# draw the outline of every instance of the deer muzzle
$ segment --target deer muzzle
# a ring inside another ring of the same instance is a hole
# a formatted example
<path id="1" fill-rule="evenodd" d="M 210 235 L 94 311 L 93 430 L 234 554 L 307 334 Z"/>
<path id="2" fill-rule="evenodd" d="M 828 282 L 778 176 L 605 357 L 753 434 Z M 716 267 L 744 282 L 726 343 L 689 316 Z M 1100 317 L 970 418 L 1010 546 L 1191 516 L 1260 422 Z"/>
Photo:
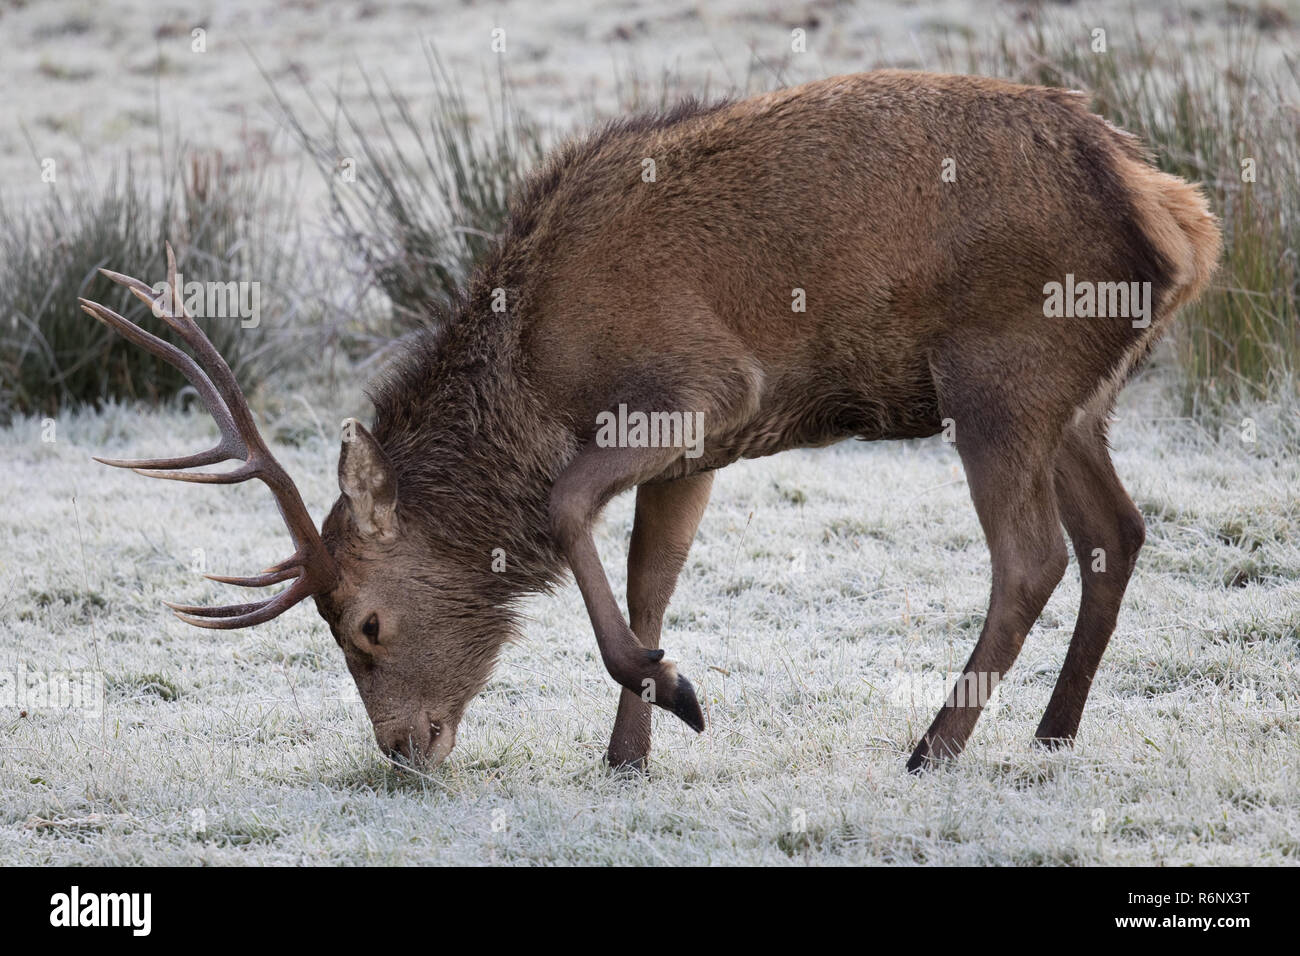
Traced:
<path id="1" fill-rule="evenodd" d="M 432 715 L 425 711 L 420 711 L 410 717 L 375 723 L 374 728 L 377 742 L 382 751 L 392 759 L 429 769 L 433 768 L 442 763 L 454 748 L 458 721 L 450 717 Z"/>

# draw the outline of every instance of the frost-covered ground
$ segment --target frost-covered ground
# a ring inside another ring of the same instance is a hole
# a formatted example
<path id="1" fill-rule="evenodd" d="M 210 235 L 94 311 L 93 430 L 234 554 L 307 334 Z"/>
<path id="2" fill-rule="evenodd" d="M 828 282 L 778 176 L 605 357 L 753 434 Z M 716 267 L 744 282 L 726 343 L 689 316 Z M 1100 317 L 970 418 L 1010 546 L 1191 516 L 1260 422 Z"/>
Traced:
<path id="1" fill-rule="evenodd" d="M 504 70 L 525 109 L 557 130 L 569 130 L 596 112 L 608 113 L 638 93 L 655 106 L 667 72 L 671 89 L 703 95 L 889 66 L 940 69 L 943 37 L 989 46 L 1000 34 L 1027 31 L 1031 12 L 1042 11 L 1088 47 L 1093 29 L 1104 29 L 1110 47 L 1133 46 L 1137 36 L 1177 35 L 1210 57 L 1244 17 L 1219 0 L 1150 4 L 1111 0 L 1065 5 L 1019 0 L 794 0 L 677 0 L 593 2 L 586 0 L 335 2 L 328 0 L 227 0 L 199 5 L 155 0 L 7 0 L 0 4 L 0 88 L 5 89 L 5 119 L 0 122 L 0 186 L 7 196 L 47 192 L 40 161 L 52 158 L 61 177 L 101 177 L 127 148 L 145 156 L 156 154 L 159 116 L 169 136 L 197 148 L 219 149 L 236 160 L 245 154 L 281 158 L 266 73 L 298 112 L 311 115 L 307 92 L 324 99 L 337 85 L 352 105 L 365 101 L 359 67 L 410 98 L 417 114 L 428 104 L 431 87 L 423 46 L 431 46 L 485 117 L 490 79 Z M 1300 43 L 1300 7 L 1290 0 L 1260 5 L 1250 37 L 1263 63 L 1279 62 Z M 804 52 L 793 53 L 792 30 L 804 31 Z M 359 117 L 374 134 L 380 118 L 363 110 Z M 504 53 L 493 53 L 493 30 L 503 30 Z"/>
<path id="2" fill-rule="evenodd" d="M 698 737 L 673 718 L 657 716 L 653 774 L 647 779 L 612 778 L 599 764 L 616 703 L 575 588 L 531 602 L 527 642 L 510 649 L 485 693 L 468 711 L 453 757 L 425 780 L 386 767 L 335 644 L 309 604 L 250 632 L 199 632 L 169 617 L 160 599 L 211 600 L 222 590 L 193 571 L 195 548 L 212 571 L 266 566 L 288 548 L 269 494 L 259 487 L 209 488 L 154 482 L 89 462 L 91 452 L 128 456 L 200 447 L 212 429 L 200 416 L 119 411 L 62 418 L 50 443 L 31 420 L 0 434 L 6 504 L 0 515 L 0 671 L 104 673 L 108 702 L 99 716 L 41 706 L 0 708 L 0 862 L 778 862 L 1227 863 L 1294 862 L 1300 852 L 1300 462 L 1281 422 L 1260 408 L 1256 443 L 1205 434 L 1186 421 L 1165 420 L 1154 376 L 1129 395 L 1114 433 L 1118 467 L 1148 519 L 1149 536 L 1073 753 L 1047 754 L 1029 744 L 1067 645 L 1079 592 L 1072 567 L 958 765 L 917 779 L 902 771 L 908 747 L 933 715 L 942 667 L 960 665 L 977 634 L 987 595 L 987 555 L 954 452 L 941 442 L 841 446 L 741 464 L 723 472 L 668 618 L 664 644 L 701 691 L 710 729 Z M 335 446 L 317 427 L 353 409 L 287 399 L 261 409 L 267 428 L 316 515 L 332 502 Z M 599 543 L 618 585 L 632 505 L 629 495 L 612 504 Z"/>
<path id="3" fill-rule="evenodd" d="M 337 647 L 309 604 L 251 632 L 201 632 L 175 621 L 159 602 L 225 596 L 194 569 L 243 573 L 285 556 L 289 544 L 263 487 L 206 488 L 149 481 L 93 464 L 91 453 L 124 457 L 203 448 L 213 429 L 203 415 L 118 409 L 17 422 L 0 440 L 0 863 L 599 862 L 1259 863 L 1300 859 L 1300 462 L 1293 409 L 1249 408 L 1257 440 L 1212 433 L 1174 413 L 1166 372 L 1156 369 L 1125 396 L 1114 437 L 1119 471 L 1148 519 L 1149 537 L 1072 753 L 1044 753 L 1029 745 L 1069 639 L 1080 588 L 1071 568 L 960 763 L 918 779 L 902 772 L 908 748 L 933 717 L 945 667 L 960 666 L 978 633 L 988 594 L 988 558 L 955 454 L 941 442 L 840 446 L 738 465 L 723 472 L 665 625 L 665 645 L 699 689 L 710 727 L 702 737 L 659 715 L 650 778 L 610 777 L 600 763 L 616 703 L 575 588 L 531 602 L 527 642 L 509 650 L 488 688 L 467 714 L 452 758 L 428 778 L 394 772 L 383 762 Z M 418 98 L 428 81 L 418 38 L 430 37 L 472 98 L 495 69 L 488 31 L 507 25 L 511 75 L 525 107 L 559 129 L 619 99 L 617 78 L 674 68 L 684 84 L 744 85 L 754 55 L 780 62 L 793 27 L 807 26 L 812 54 L 783 67 L 790 80 L 864 68 L 882 60 L 927 65 L 926 37 L 945 28 L 978 34 L 1015 24 L 1021 4 L 875 4 L 612 4 L 590 14 L 582 4 L 220 4 L 197 19 L 182 4 L 54 2 L 0 11 L 0 79 L 8 101 L 0 132 L 0 184 L 19 199 L 43 189 L 35 157 L 54 156 L 67 178 L 101 172 L 128 148 L 153 149 L 154 97 L 189 142 L 239 152 L 270 138 L 269 95 L 241 42 L 278 78 L 327 85 L 360 60 Z M 318 517 L 335 497 L 336 423 L 346 414 L 368 415 L 355 374 L 335 380 L 271 384 L 254 400 L 265 429 Z M 56 672 L 104 680 L 99 714 L 4 698 L 4 678 Z M 620 590 L 631 496 L 612 504 L 600 538 L 606 565 Z M 1103 3 L 1098 14 L 1121 43 L 1129 4 Z M 189 52 L 195 22 L 207 28 L 207 53 Z M 1262 41 L 1287 47 L 1295 33 L 1285 22 Z M 1196 28 L 1211 43 L 1219 20 L 1208 12 Z M 1149 29 L 1162 28 L 1160 13 L 1140 11 Z M 321 211 L 308 193 L 304 221 Z"/>

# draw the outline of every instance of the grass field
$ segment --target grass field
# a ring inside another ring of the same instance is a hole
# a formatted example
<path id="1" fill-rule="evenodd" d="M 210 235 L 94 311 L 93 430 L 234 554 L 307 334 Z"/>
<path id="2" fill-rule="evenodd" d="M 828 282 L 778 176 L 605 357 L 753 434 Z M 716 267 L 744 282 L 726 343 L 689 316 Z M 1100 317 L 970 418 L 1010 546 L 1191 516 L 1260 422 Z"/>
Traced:
<path id="1" fill-rule="evenodd" d="M 250 632 L 199 632 L 172 619 L 159 600 L 211 598 L 218 591 L 192 571 L 196 547 L 212 571 L 261 567 L 284 550 L 271 496 L 255 486 L 216 490 L 156 483 L 94 465 L 91 452 L 127 456 L 200 447 L 211 426 L 199 415 L 112 410 L 61 419 L 52 443 L 30 419 L 0 434 L 8 506 L 0 518 L 1 672 L 102 672 L 107 702 L 99 715 L 44 707 L 0 710 L 0 863 L 315 863 L 569 863 L 1294 863 L 1300 853 L 1298 663 L 1300 644 L 1300 457 L 1277 409 L 1257 409 L 1255 444 L 1168 417 L 1176 401 L 1153 375 L 1128 393 L 1114 432 L 1118 468 L 1148 520 L 1149 536 L 1073 753 L 1044 754 L 1029 743 L 1068 642 L 1079 592 L 1071 569 L 957 766 L 918 778 L 902 772 L 907 748 L 934 715 L 942 668 L 959 666 L 978 633 L 987 597 L 987 555 L 954 451 L 941 442 L 841 446 L 741 464 L 723 472 L 667 621 L 664 644 L 701 691 L 710 727 L 701 737 L 660 715 L 649 778 L 610 776 L 600 763 L 616 701 L 574 587 L 531 603 L 526 642 L 510 649 L 484 695 L 469 708 L 453 758 L 427 778 L 396 771 L 384 762 L 337 648 L 309 604 Z M 318 515 L 333 498 L 334 444 L 319 427 L 352 410 L 288 400 L 263 411 L 280 454 Z M 632 516 L 628 496 L 611 505 L 599 543 L 617 588 Z"/>

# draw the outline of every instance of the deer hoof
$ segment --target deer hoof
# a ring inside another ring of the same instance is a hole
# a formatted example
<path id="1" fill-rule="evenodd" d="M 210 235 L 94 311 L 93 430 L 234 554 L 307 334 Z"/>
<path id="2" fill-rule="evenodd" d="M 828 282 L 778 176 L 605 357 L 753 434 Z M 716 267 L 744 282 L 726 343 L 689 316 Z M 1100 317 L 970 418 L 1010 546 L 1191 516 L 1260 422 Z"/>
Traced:
<path id="1" fill-rule="evenodd" d="M 678 673 L 670 708 L 672 712 L 698 733 L 704 732 L 705 726 L 704 717 L 693 686 L 687 678 Z"/>
<path id="2" fill-rule="evenodd" d="M 630 777 L 649 776 L 649 763 L 648 758 L 645 754 L 637 755 L 620 755 L 611 749 L 606 752 L 605 759 L 611 774 Z"/>
<path id="3" fill-rule="evenodd" d="M 907 773 L 920 775 L 931 768 L 931 760 L 928 749 L 923 742 L 914 750 L 906 765 Z"/>
<path id="4" fill-rule="evenodd" d="M 945 765 L 949 764 L 960 751 L 951 749 L 940 741 L 936 742 L 939 746 L 932 746 L 931 741 L 927 738 L 918 743 L 907 763 L 906 768 L 909 773 L 918 775 L 930 771 L 936 770 Z"/>

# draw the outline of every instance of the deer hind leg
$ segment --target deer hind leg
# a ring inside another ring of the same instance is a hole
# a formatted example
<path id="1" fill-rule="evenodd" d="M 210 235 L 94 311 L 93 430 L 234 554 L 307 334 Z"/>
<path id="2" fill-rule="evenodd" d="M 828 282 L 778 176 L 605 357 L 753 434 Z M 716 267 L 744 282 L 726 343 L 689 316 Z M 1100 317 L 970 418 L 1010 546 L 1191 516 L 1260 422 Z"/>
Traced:
<path id="1" fill-rule="evenodd" d="M 970 491 L 990 550 L 992 567 L 992 591 L 987 615 L 978 643 L 938 715 L 908 760 L 907 770 L 916 772 L 961 753 L 990 694 L 1015 661 L 1028 631 L 1063 575 L 1068 559 L 1058 514 L 1051 465 L 1060 433 L 1039 419 L 1043 410 L 1016 414 L 1007 396 L 976 389 L 968 394 L 944 396 L 943 408 L 954 410 L 956 444 L 967 475 Z"/>
<path id="2" fill-rule="evenodd" d="M 1076 554 L 1082 582 L 1082 597 L 1078 616 L 1065 662 L 1035 737 L 1049 747 L 1073 743 L 1094 675 L 1116 624 L 1119 609 L 1145 535 L 1144 520 L 1117 477 L 1107 449 L 1105 415 L 1091 415 L 1068 427 L 1055 464 L 1055 485 L 1062 518 Z"/>
<path id="3" fill-rule="evenodd" d="M 636 508 L 628 559 L 627 604 L 632 631 L 644 647 L 654 649 L 659 647 L 663 617 L 709 499 L 714 475 L 711 471 L 675 480 L 642 485 L 637 489 Z M 651 744 L 651 705 L 638 694 L 625 688 L 621 694 L 607 755 L 611 767 L 645 768 Z"/>

